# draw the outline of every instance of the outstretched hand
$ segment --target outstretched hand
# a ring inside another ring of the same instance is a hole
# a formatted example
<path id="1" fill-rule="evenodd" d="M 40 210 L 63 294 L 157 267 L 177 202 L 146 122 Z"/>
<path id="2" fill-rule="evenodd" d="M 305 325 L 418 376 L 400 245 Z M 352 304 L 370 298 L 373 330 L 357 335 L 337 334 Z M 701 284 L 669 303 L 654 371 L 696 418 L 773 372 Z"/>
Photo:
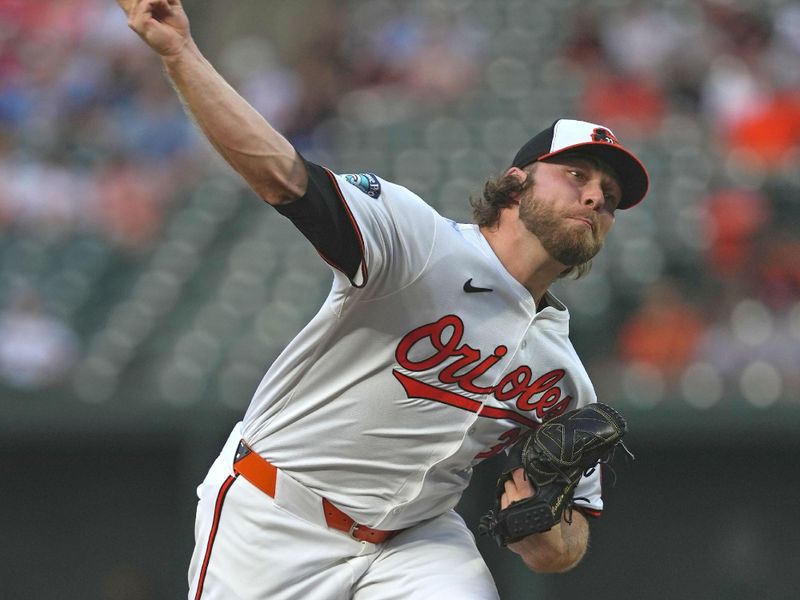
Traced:
<path id="1" fill-rule="evenodd" d="M 127 16 L 129 27 L 133 30 L 154 50 L 162 56 L 170 56 L 178 54 L 186 45 L 190 38 L 189 20 L 184 11 L 180 0 L 116 0 Z"/>

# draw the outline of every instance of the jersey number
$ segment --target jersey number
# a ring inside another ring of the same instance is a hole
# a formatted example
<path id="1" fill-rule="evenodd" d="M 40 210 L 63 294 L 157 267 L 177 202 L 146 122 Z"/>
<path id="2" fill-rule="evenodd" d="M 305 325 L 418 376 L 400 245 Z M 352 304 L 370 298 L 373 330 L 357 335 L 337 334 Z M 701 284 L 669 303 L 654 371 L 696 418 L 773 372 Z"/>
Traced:
<path id="1" fill-rule="evenodd" d="M 487 450 L 476 455 L 474 459 L 485 459 L 493 456 L 497 454 L 514 443 L 518 438 L 520 434 L 521 428 L 517 427 L 509 430 L 500 435 L 498 439 L 499 443 L 494 445 Z"/>

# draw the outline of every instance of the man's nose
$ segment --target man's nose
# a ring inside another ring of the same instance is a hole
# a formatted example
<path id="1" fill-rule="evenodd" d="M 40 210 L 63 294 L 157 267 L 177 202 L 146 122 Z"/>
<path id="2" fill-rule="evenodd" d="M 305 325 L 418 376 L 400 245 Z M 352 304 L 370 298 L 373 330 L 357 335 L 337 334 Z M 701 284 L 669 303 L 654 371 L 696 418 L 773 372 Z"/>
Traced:
<path id="1" fill-rule="evenodd" d="M 590 180 L 585 184 L 583 191 L 583 204 L 590 205 L 594 208 L 601 207 L 604 202 L 605 195 L 600 181 Z"/>

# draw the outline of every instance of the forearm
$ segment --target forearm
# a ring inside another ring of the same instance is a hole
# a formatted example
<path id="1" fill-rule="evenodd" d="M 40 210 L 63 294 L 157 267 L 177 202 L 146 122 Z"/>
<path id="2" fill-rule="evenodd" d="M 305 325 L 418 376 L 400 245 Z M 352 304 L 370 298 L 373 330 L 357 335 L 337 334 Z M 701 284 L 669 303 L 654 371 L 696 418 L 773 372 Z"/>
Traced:
<path id="1" fill-rule="evenodd" d="M 577 510 L 572 513 L 572 518 L 570 524 L 563 520 L 557 526 L 546 532 L 531 535 L 514 544 L 510 544 L 509 548 L 520 556 L 524 562 L 531 570 L 542 573 L 557 573 L 567 571 L 577 565 L 585 554 L 588 546 L 589 527 L 586 518 Z"/>
<path id="2" fill-rule="evenodd" d="M 217 151 L 247 182 L 260 197 L 272 205 L 291 201 L 303 195 L 307 185 L 307 175 L 304 164 L 291 144 L 279 133 L 243 98 L 233 89 L 204 57 L 194 42 L 190 38 L 181 51 L 162 58 L 166 71 L 188 112 Z"/>

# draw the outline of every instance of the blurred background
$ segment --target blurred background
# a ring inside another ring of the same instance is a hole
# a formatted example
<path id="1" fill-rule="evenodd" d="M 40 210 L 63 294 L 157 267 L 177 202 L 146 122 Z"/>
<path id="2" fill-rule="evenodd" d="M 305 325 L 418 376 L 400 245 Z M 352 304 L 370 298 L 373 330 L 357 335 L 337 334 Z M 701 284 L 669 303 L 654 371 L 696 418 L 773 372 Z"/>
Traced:
<path id="1" fill-rule="evenodd" d="M 556 293 L 571 307 L 573 340 L 602 398 L 628 416 L 634 464 L 617 463 L 618 484 L 607 487 L 605 515 L 594 525 L 592 547 L 583 563 L 567 575 L 536 576 L 484 538 L 479 541 L 504 598 L 796 598 L 798 583 L 797 455 L 800 445 L 800 2 L 756 1 L 498 0 L 268 0 L 224 3 L 184 0 L 199 45 L 229 81 L 309 158 L 340 172 L 370 171 L 407 186 L 452 219 L 470 220 L 468 197 L 480 194 L 485 178 L 502 173 L 521 143 L 562 115 L 608 124 L 650 167 L 652 192 L 642 206 L 618 214 L 615 231 L 585 279 L 559 283 Z M 330 272 L 299 234 L 248 190 L 195 132 L 151 52 L 127 28 L 123 14 L 111 0 L 0 0 L 0 532 L 0 598 L 135 600 L 186 597 L 186 568 L 193 543 L 194 491 L 272 359 L 316 311 L 330 286 Z M 485 464 L 460 508 L 473 528 L 491 497 L 497 465 Z"/>

